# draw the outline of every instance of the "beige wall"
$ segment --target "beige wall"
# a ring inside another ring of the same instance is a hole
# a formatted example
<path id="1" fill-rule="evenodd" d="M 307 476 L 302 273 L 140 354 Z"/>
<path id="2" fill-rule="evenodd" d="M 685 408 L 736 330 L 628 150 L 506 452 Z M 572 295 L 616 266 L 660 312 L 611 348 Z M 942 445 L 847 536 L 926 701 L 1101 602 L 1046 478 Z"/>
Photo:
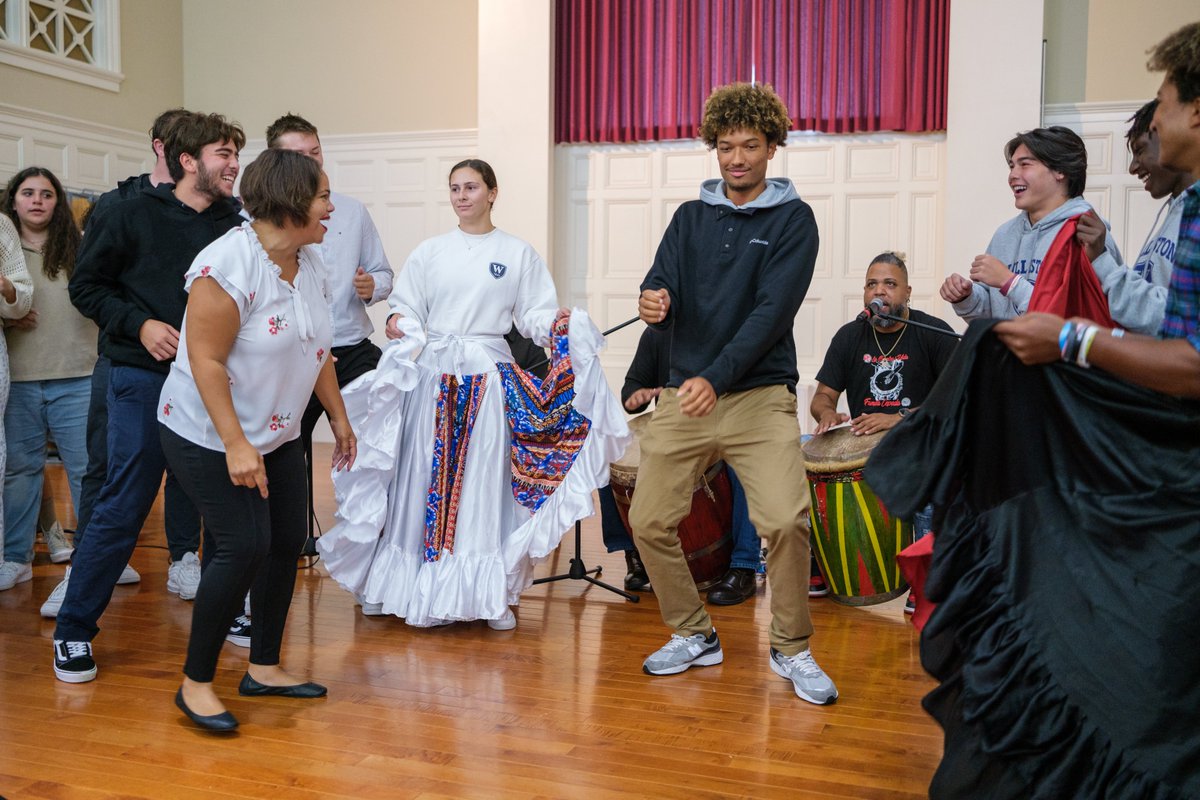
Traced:
<path id="1" fill-rule="evenodd" d="M 476 122 L 478 15 L 476 0 L 356 0 L 332 4 L 324 0 L 183 0 L 184 48 L 184 102 L 191 109 L 222 112 L 243 124 L 250 138 L 262 137 L 267 124 L 286 111 L 298 112 L 317 125 L 323 134 L 400 132 L 475 128 Z"/>
<path id="2" fill-rule="evenodd" d="M 1138 3 L 1127 0 L 1047 0 L 1045 18 L 1047 46 L 1047 103 L 1137 101 L 1153 97 L 1161 80 L 1161 75 L 1148 73 L 1145 67 L 1147 50 L 1168 34 L 1185 24 L 1200 19 L 1200 9 L 1195 0 L 1155 0 L 1149 3 Z"/>
<path id="3" fill-rule="evenodd" d="M 126 76 L 118 93 L 96 88 L 10 66 L 0 65 L 0 99 L 3 103 L 72 118 L 81 121 L 140 131 L 147 130 L 159 111 L 182 104 L 183 98 L 183 66 L 179 56 L 183 35 L 182 0 L 122 0 L 120 17 L 122 73 Z"/>

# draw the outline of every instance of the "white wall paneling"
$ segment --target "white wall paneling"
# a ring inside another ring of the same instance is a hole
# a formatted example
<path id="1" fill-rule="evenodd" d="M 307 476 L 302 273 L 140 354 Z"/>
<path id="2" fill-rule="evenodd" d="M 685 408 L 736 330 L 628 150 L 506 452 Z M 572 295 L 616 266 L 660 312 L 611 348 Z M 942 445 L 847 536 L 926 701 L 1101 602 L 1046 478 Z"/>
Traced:
<path id="1" fill-rule="evenodd" d="M 821 239 L 813 282 L 794 325 L 805 410 L 813 379 L 835 330 L 861 308 L 862 279 L 871 257 L 888 248 L 906 252 L 914 278 L 914 296 L 933 298 L 943 277 L 941 256 L 944 168 L 944 136 L 883 134 L 852 136 L 794 134 L 771 163 L 770 175 L 790 177 L 813 210 Z M 717 176 L 716 157 L 697 141 L 640 145 L 573 145 L 557 147 L 555 277 L 565 301 L 587 308 L 603 329 L 635 316 L 638 287 L 650 265 L 662 234 L 679 204 L 697 197 L 701 180 Z M 643 327 L 637 323 L 613 335 L 602 360 L 611 386 L 618 392 Z"/>
<path id="2" fill-rule="evenodd" d="M 1142 106 L 1139 102 L 1125 103 L 1092 103 L 1051 105 L 1046 107 L 1045 125 L 1063 125 L 1076 131 L 1083 138 L 1088 151 L 1088 178 L 1084 196 L 1111 225 L 1113 236 L 1124 257 L 1132 263 L 1150 230 L 1162 201 L 1153 201 L 1138 179 L 1128 173 L 1130 157 L 1124 136 L 1129 127 L 1128 119 Z"/>
<path id="3" fill-rule="evenodd" d="M 53 172 L 68 190 L 106 191 L 126 177 L 148 171 L 152 165 L 153 157 L 146 133 L 116 128 L 0 103 L 0 179 L 6 182 L 16 172 L 31 166 L 43 167 Z"/>

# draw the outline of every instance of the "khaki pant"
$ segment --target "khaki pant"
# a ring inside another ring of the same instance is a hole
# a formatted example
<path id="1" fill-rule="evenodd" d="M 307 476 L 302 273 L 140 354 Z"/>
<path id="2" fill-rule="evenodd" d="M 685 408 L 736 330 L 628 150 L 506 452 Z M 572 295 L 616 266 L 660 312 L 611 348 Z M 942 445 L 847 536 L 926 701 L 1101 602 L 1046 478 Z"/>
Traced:
<path id="1" fill-rule="evenodd" d="M 693 488 L 705 468 L 714 461 L 723 458 L 736 473 L 746 493 L 750 519 L 766 547 L 773 617 L 769 633 L 771 645 L 787 656 L 806 650 L 813 630 L 808 605 L 810 566 L 809 535 L 805 520 L 809 494 L 799 436 L 796 397 L 780 384 L 724 395 L 709 415 L 697 419 L 680 413 L 676 389 L 664 389 L 642 442 L 637 482 L 630 512 L 631 527 L 665 622 L 683 636 L 709 632 L 713 626 L 690 573 L 677 534 L 677 526 L 690 510 Z"/>

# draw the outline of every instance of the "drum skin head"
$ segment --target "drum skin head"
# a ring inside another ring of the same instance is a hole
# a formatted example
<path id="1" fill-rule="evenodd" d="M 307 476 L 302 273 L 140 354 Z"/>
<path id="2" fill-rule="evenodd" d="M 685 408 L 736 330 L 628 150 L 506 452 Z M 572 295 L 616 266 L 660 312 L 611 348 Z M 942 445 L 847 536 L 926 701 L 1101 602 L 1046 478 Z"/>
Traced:
<path id="1" fill-rule="evenodd" d="M 610 476 L 612 482 L 629 488 L 635 485 L 637 472 L 640 461 L 640 440 L 644 435 L 652 415 L 648 413 L 632 418 L 628 422 L 633 437 L 622 457 L 610 465 Z"/>
<path id="2" fill-rule="evenodd" d="M 819 474 L 846 472 L 860 469 L 866 464 L 869 454 L 888 432 L 882 432 L 856 436 L 849 427 L 832 430 L 820 435 L 814 436 L 802 446 L 807 471 Z"/>

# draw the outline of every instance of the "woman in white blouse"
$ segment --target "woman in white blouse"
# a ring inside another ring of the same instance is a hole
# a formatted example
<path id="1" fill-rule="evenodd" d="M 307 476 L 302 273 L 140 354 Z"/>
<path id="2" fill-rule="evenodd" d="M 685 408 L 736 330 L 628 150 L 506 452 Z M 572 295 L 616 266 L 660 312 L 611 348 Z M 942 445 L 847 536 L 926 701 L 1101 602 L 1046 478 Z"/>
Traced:
<path id="1" fill-rule="evenodd" d="M 183 683 L 175 703 L 198 726 L 215 731 L 233 730 L 238 724 L 214 692 L 212 682 L 221 646 L 249 588 L 254 621 L 248 670 L 238 687 L 241 695 L 324 696 L 326 687 L 298 679 L 280 668 L 280 647 L 294 585 L 297 561 L 306 535 L 306 481 L 299 421 L 313 388 L 327 410 L 336 442 L 332 463 L 335 471 L 352 465 L 357 445 L 338 389 L 330 357 L 331 325 L 323 267 L 314 245 L 322 241 L 331 206 L 328 180 L 314 160 L 287 150 L 267 150 L 245 169 L 241 184 L 242 200 L 253 221 L 230 231 L 199 253 L 185 278 L 189 296 L 177 357 L 162 390 L 158 415 L 166 459 L 202 515 L 215 552 L 203 572 L 195 602 Z"/>

